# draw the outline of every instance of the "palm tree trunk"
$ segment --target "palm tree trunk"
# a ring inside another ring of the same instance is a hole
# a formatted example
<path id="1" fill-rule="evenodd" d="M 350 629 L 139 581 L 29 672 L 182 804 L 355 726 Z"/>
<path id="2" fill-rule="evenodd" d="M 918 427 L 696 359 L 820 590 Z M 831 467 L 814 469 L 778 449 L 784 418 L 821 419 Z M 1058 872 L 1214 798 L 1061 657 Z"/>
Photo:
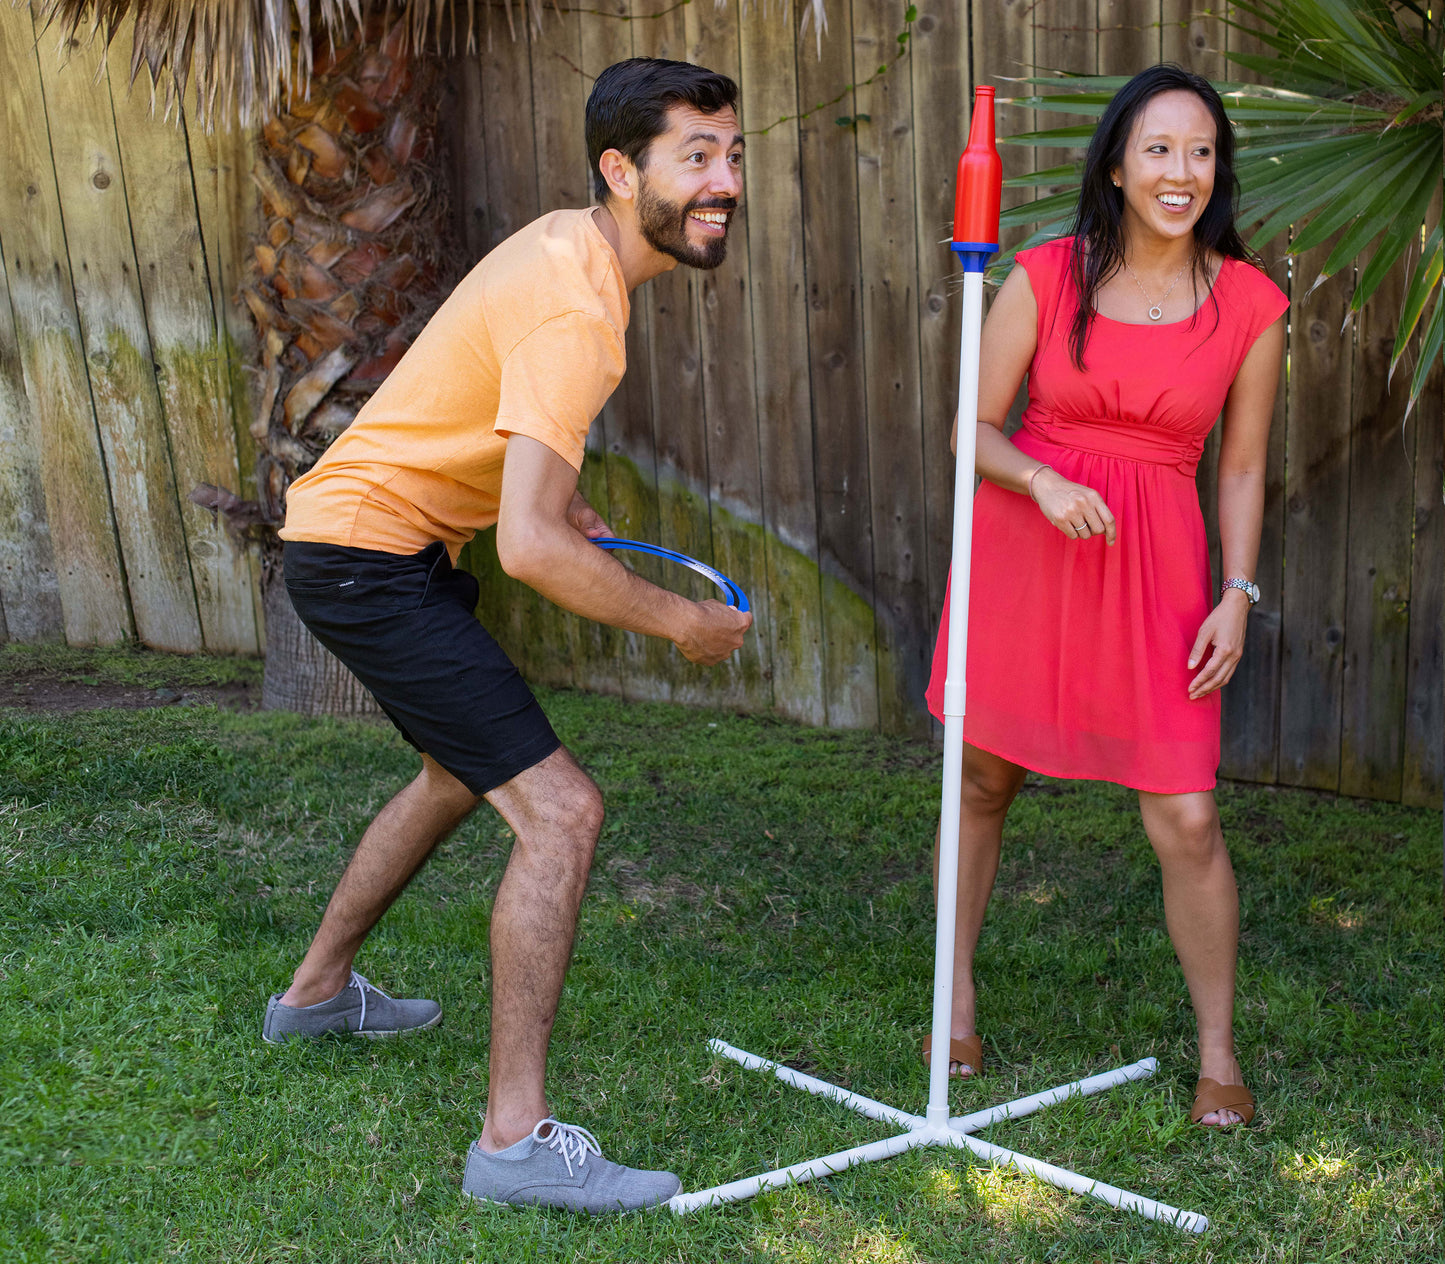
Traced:
<path id="1" fill-rule="evenodd" d="M 309 93 L 265 119 L 263 148 L 252 173 L 263 200 L 264 235 L 254 245 L 254 270 L 240 292 L 257 325 L 262 401 L 251 431 L 259 444 L 258 477 L 263 556 L 263 596 L 267 633 L 263 706 L 332 714 L 376 709 L 369 695 L 309 634 L 291 609 L 281 578 L 279 538 L 286 490 L 350 423 L 442 301 L 455 270 L 446 241 L 447 205 L 436 140 L 439 69 L 435 59 L 408 47 L 405 25 L 373 15 L 356 39 L 335 49 L 323 35 L 315 39 Z"/>

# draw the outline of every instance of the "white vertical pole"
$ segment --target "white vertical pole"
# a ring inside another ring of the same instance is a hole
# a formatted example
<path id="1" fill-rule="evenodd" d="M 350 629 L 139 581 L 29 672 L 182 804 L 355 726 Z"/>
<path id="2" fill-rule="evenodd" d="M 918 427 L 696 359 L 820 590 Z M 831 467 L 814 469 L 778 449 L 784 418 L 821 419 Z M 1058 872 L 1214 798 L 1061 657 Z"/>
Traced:
<path id="1" fill-rule="evenodd" d="M 983 271 L 965 271 L 961 340 L 949 635 L 944 696 L 944 763 L 940 824 L 931 1063 L 926 1117 L 930 1126 L 946 1127 L 948 1123 L 948 1057 L 954 966 L 965 684 L 979 373 L 979 353 L 982 324 Z"/>

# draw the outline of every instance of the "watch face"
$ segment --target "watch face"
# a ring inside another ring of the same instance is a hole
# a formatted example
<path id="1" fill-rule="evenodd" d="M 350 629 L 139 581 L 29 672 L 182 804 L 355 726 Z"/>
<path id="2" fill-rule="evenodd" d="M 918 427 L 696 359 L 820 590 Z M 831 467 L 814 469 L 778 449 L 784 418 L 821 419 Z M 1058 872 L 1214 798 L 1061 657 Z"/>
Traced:
<path id="1" fill-rule="evenodd" d="M 1246 589 L 1246 594 L 1249 598 L 1251 604 L 1256 604 L 1260 599 L 1260 591 L 1257 585 L 1253 583 L 1249 583 Z"/>

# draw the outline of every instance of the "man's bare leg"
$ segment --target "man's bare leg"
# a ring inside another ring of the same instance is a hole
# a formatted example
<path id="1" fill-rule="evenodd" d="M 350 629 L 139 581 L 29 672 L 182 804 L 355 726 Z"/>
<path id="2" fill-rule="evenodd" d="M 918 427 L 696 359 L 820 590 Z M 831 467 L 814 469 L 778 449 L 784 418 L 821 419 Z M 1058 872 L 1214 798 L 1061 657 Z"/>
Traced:
<path id="1" fill-rule="evenodd" d="M 366 830 L 329 902 L 319 928 L 281 1003 L 296 1008 L 317 1004 L 336 996 L 349 982 L 352 963 L 365 938 L 435 848 L 475 807 L 480 800 L 430 757 L 422 755 L 422 772 L 384 807 Z"/>
<path id="2" fill-rule="evenodd" d="M 513 830 L 517 838 L 494 903 L 491 926 L 492 974 L 492 1016 L 488 1102 L 480 1147 L 494 1153 L 524 1138 L 549 1112 L 544 1081 L 548 1045 L 573 944 L 576 923 L 603 818 L 602 797 L 596 786 L 564 748 L 485 796 Z"/>

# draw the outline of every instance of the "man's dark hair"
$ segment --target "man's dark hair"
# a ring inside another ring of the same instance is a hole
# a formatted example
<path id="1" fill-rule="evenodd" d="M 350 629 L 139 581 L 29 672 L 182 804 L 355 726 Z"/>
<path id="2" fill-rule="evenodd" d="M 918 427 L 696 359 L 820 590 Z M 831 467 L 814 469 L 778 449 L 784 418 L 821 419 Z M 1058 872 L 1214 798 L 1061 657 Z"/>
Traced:
<path id="1" fill-rule="evenodd" d="M 730 107 L 736 109 L 739 88 L 731 78 L 690 63 L 651 58 L 633 58 L 610 65 L 597 78 L 586 105 L 585 136 L 597 200 L 605 204 L 610 192 L 600 169 L 600 157 L 606 150 L 617 149 L 641 171 L 650 142 L 665 131 L 667 110 L 681 103 L 709 115 Z"/>

